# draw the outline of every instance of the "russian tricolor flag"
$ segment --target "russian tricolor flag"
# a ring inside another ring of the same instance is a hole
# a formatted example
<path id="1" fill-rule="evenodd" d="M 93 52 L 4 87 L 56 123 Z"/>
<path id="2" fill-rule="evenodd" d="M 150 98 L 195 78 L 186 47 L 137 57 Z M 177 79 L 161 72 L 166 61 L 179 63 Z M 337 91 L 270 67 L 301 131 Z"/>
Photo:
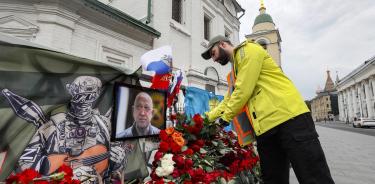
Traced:
<path id="1" fill-rule="evenodd" d="M 169 73 L 171 69 L 172 57 L 172 51 L 171 46 L 167 45 L 169 46 L 164 46 L 147 52 L 141 56 L 141 62 L 144 70 L 151 71 L 155 71 L 155 74 L 158 75 Z"/>

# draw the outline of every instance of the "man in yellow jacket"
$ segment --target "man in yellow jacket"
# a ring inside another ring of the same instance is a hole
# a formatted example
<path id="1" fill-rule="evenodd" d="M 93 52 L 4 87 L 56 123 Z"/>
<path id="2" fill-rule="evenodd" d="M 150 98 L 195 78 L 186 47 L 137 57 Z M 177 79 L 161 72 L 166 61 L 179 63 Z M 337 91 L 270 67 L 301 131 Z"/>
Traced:
<path id="1" fill-rule="evenodd" d="M 289 183 L 289 162 L 290 162 L 300 183 L 319 184 L 329 184 L 334 183 L 315 129 L 315 126 L 308 108 L 299 92 L 293 84 L 285 75 L 266 51 L 258 44 L 246 41 L 235 48 L 226 37 L 220 36 L 216 36 L 208 43 L 208 48 L 201 56 L 207 60 L 211 58 L 222 65 L 226 65 L 229 61 L 232 66 L 232 75 L 233 83 L 223 101 L 215 108 L 211 111 L 206 113 L 209 120 L 214 122 L 217 118 L 222 123 L 226 123 L 232 121 L 244 108 L 252 128 L 255 133 L 257 142 L 257 146 L 260 158 L 263 179 L 266 184 L 285 184 Z"/>

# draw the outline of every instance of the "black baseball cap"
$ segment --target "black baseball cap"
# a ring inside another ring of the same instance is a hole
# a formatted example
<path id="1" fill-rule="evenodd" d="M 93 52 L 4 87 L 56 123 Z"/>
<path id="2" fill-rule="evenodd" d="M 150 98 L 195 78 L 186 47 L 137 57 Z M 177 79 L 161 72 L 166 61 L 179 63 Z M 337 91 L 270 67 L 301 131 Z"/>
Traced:
<path id="1" fill-rule="evenodd" d="M 205 59 L 206 60 L 207 60 L 211 58 L 211 50 L 215 44 L 221 41 L 230 41 L 229 39 L 221 35 L 219 35 L 214 37 L 209 41 L 208 45 L 208 49 L 200 55 Z"/>

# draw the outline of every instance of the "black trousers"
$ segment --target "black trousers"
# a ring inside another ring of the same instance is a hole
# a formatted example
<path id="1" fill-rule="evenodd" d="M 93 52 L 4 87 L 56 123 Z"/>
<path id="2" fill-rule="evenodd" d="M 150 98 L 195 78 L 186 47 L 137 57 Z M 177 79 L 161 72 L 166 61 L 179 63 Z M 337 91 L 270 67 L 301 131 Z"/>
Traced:
<path id="1" fill-rule="evenodd" d="M 332 178 L 320 143 L 318 139 L 318 135 L 316 131 L 315 126 L 310 113 L 305 113 L 289 120 L 257 137 L 257 146 L 260 158 L 262 177 L 265 184 L 289 184 L 289 163 L 291 164 L 300 184 L 333 184 L 334 182 Z"/>

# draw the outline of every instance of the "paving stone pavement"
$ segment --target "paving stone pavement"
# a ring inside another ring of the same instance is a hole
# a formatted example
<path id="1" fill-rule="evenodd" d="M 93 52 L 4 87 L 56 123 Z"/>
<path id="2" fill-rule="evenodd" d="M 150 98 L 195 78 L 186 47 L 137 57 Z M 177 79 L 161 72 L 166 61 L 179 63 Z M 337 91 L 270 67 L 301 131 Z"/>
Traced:
<path id="1" fill-rule="evenodd" d="M 375 137 L 336 129 L 319 126 L 315 126 L 319 135 L 319 139 L 323 148 L 333 178 L 336 184 L 375 184 Z M 292 169 L 291 168 L 290 184 L 298 184 L 297 180 Z"/>

